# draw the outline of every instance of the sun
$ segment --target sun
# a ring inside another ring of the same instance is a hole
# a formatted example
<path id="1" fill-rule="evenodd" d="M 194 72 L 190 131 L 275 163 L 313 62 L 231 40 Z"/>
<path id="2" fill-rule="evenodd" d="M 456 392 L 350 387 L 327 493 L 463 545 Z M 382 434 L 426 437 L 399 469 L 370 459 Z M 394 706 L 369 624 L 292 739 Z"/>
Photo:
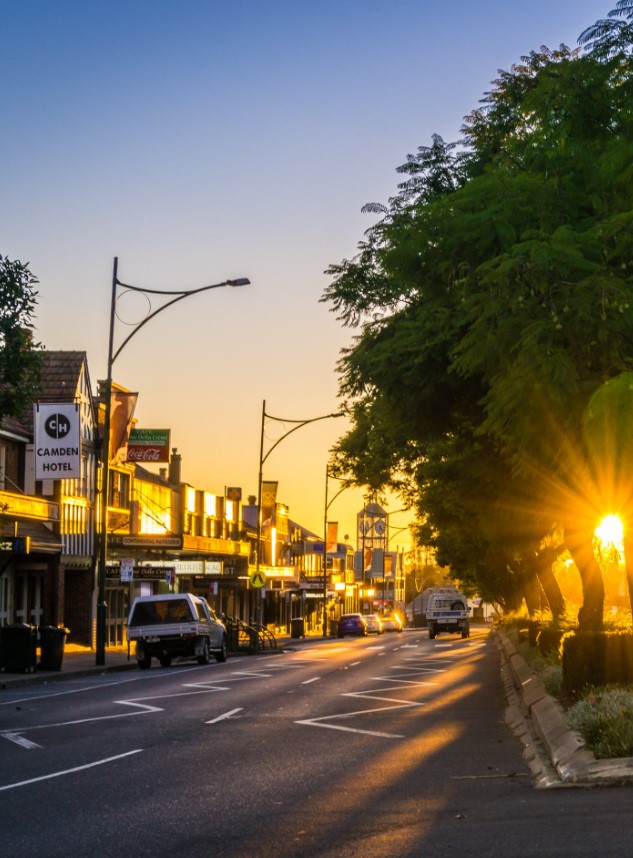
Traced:
<path id="1" fill-rule="evenodd" d="M 623 533 L 623 525 L 621 519 L 616 514 L 609 514 L 599 524 L 595 531 L 596 536 L 599 538 L 603 546 L 613 546 L 619 549 L 622 549 Z"/>

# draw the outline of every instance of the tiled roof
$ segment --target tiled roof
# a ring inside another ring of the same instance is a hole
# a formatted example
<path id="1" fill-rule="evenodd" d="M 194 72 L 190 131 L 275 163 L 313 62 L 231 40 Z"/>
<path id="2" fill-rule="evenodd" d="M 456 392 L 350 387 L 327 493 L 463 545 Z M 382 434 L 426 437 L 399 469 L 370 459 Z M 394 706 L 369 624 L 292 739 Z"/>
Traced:
<path id="1" fill-rule="evenodd" d="M 39 389 L 36 399 L 41 402 L 73 402 L 78 388 L 82 368 L 87 359 L 85 351 L 52 351 L 44 350 L 42 354 L 42 365 Z M 33 414 L 28 408 L 22 419 L 22 423 L 29 433 L 33 433 Z"/>
<path id="2" fill-rule="evenodd" d="M 0 420 L 0 433 L 3 430 L 14 435 L 24 436 L 28 439 L 29 433 L 24 424 L 24 420 L 20 421 L 14 417 L 6 416 Z"/>

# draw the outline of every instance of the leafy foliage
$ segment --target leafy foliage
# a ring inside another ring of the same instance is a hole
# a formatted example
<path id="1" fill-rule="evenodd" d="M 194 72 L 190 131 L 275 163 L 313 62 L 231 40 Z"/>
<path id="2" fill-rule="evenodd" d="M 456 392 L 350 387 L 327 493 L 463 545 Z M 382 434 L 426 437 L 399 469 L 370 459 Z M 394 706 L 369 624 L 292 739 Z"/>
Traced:
<path id="1" fill-rule="evenodd" d="M 34 288 L 38 282 L 26 264 L 0 256 L 0 416 L 20 416 L 28 404 L 33 401 L 37 386 L 41 361 L 38 344 L 33 341 L 33 316 L 38 292 Z"/>
<path id="2" fill-rule="evenodd" d="M 465 123 L 461 142 L 446 144 L 438 134 L 397 170 L 408 177 L 387 205 L 371 204 L 364 210 L 382 215 L 359 245 L 359 255 L 327 269 L 332 279 L 323 296 L 344 324 L 359 328 L 358 338 L 340 360 L 341 393 L 354 415 L 354 426 L 334 450 L 338 468 L 375 487 L 382 482 L 405 493 L 418 506 L 420 538 L 435 546 L 454 573 L 477 583 L 482 593 L 512 606 L 539 572 L 535 559 L 555 532 L 563 533 L 580 569 L 586 591 L 594 594 L 584 607 L 583 621 L 601 623 L 599 574 L 589 554 L 595 511 L 595 461 L 587 449 L 585 414 L 591 397 L 607 380 L 633 371 L 632 186 L 633 156 L 633 61 L 628 50 L 571 50 L 562 44 L 555 52 L 543 47 L 500 75 Z M 617 8 L 633 19 L 633 0 Z"/>

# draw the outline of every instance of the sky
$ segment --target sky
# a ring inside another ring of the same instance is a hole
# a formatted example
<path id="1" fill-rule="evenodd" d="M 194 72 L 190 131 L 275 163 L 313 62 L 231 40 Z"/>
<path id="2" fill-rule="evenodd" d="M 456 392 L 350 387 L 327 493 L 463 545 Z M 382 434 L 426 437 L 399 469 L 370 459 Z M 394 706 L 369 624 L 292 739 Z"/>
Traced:
<path id="1" fill-rule="evenodd" d="M 261 430 L 264 423 L 264 480 L 279 480 L 278 500 L 288 505 L 291 519 L 322 535 L 325 517 L 326 467 L 330 448 L 349 427 L 347 418 L 315 420 L 270 449 L 297 422 L 339 412 L 337 361 L 355 337 L 320 299 L 329 281 L 325 270 L 353 254 L 375 216 L 360 213 L 366 202 L 387 202 L 400 180 L 395 168 L 438 132 L 447 142 L 459 139 L 463 118 L 475 108 L 497 74 L 542 45 L 575 47 L 579 33 L 615 6 L 615 0 L 533 0 L 529 3 L 401 0 L 113 0 L 0 0 L 3 36 L 0 54 L 0 255 L 26 262 L 40 281 L 35 336 L 48 349 L 86 350 L 93 388 L 106 375 L 113 260 L 117 256 L 119 281 L 146 289 L 181 291 L 248 276 L 251 286 L 217 289 L 185 299 L 150 321 L 123 349 L 113 367 L 114 380 L 138 393 L 138 427 L 171 429 L 171 443 L 181 454 L 184 481 L 220 495 L 226 486 L 242 486 L 243 497 L 257 494 Z M 344 490 L 332 479 L 328 480 L 328 521 L 339 521 L 339 537 L 354 536 L 363 490 Z M 115 330 L 115 348 L 149 309 L 146 298 L 128 295 L 119 302 Z M 397 496 L 387 498 L 393 549 L 408 545 L 407 517 Z M 161 303 L 151 295 L 151 310 Z"/>

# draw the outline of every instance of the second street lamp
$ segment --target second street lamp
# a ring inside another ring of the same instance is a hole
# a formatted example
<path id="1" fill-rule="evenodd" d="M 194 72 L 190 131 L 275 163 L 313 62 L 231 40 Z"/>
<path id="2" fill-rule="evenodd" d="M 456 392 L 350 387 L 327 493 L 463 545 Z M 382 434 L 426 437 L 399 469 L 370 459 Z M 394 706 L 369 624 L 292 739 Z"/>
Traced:
<path id="1" fill-rule="evenodd" d="M 105 407 L 102 455 L 102 475 L 100 521 L 100 533 L 98 575 L 98 592 L 96 622 L 96 666 L 105 665 L 106 621 L 107 606 L 105 599 L 106 564 L 107 559 L 109 482 L 110 440 L 112 409 L 112 370 L 114 362 L 123 349 L 132 338 L 144 325 L 161 312 L 179 301 L 198 293 L 226 286 L 237 287 L 250 284 L 250 280 L 246 278 L 228 280 L 191 290 L 160 290 L 138 287 L 123 283 L 118 278 L 118 257 L 115 257 L 113 266 L 106 387 L 104 392 L 105 398 Z M 155 309 L 151 309 L 142 321 L 133 326 L 132 330 L 115 351 L 114 346 L 114 336 L 117 299 L 127 292 L 134 292 L 143 294 L 170 297 L 170 299 Z M 123 291 L 117 294 L 120 287 Z"/>
<path id="2" fill-rule="evenodd" d="M 266 412 L 266 403 L 264 399 L 262 409 L 259 463 L 258 484 L 257 528 L 256 537 L 256 570 L 255 575 L 260 578 L 261 548 L 262 504 L 263 465 L 270 455 L 282 441 L 294 432 L 309 424 L 326 419 L 344 417 L 344 412 L 332 413 L 308 419 L 292 419 L 276 417 Z M 292 424 L 291 428 L 272 444 L 272 445 L 264 455 L 264 437 L 266 420 L 283 423 Z M 255 609 L 256 619 L 259 619 L 259 610 Z"/>
<path id="3" fill-rule="evenodd" d="M 343 485 L 328 502 L 328 481 L 331 476 L 327 464 L 326 466 L 325 491 L 324 522 L 323 562 L 323 637 L 327 636 L 327 563 L 327 543 L 328 521 L 328 512 L 329 508 L 334 501 L 349 486 Z M 344 574 L 348 571 L 345 567 Z"/>

